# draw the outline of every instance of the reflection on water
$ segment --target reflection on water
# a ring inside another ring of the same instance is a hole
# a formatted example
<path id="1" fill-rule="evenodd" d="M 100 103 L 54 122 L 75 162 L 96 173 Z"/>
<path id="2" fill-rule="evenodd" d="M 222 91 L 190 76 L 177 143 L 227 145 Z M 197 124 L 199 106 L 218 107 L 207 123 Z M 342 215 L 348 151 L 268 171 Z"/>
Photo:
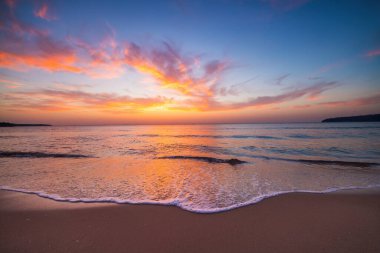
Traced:
<path id="1" fill-rule="evenodd" d="M 349 124 L 293 124 L 225 125 L 150 126 L 64 127 L 48 127 L 6 128 L 0 129 L 0 185 L 4 188 L 20 189 L 24 191 L 36 192 L 57 199 L 72 201 L 110 201 L 132 203 L 154 203 L 178 205 L 184 209 L 201 212 L 212 212 L 224 210 L 256 202 L 264 197 L 291 191 L 313 191 L 322 192 L 342 188 L 380 186 L 380 167 L 375 164 L 380 162 L 380 123 L 351 123 Z M 218 159 L 238 159 L 247 163 L 233 165 L 222 162 L 211 162 Z M 192 159 L 196 157 L 206 157 L 211 159 Z M 170 159 L 156 159 L 164 156 Z M 16 155 L 10 156 L 9 151 Z"/>

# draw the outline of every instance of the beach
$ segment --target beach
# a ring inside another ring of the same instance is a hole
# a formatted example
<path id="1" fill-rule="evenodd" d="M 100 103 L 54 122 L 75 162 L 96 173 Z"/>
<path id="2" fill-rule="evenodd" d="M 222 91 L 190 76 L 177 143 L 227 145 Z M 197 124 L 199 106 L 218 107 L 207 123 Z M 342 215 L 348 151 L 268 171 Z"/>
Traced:
<path id="1" fill-rule="evenodd" d="M 255 204 L 224 212 L 209 214 L 199 214 L 185 211 L 173 206 L 116 204 L 110 203 L 73 203 L 61 202 L 39 197 L 35 195 L 8 191 L 0 191 L 0 252 L 7 252 L 213 252 L 380 252 L 380 190 L 350 190 L 324 194 L 308 193 L 290 193 L 269 198 Z"/>
<path id="2" fill-rule="evenodd" d="M 116 1 L 0 0 L 0 253 L 261 253 L 380 253 L 380 18 L 380 1 L 244 0 L 162 0 Z"/>

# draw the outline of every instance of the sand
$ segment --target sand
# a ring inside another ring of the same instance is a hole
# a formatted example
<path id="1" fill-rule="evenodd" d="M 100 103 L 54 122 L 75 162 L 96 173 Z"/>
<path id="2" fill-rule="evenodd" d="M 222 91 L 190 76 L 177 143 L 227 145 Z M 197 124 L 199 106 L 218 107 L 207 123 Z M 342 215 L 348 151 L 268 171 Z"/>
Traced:
<path id="1" fill-rule="evenodd" d="M 369 192 L 353 191 L 328 194 L 292 193 L 270 198 L 253 205 L 217 214 L 197 214 L 181 210 L 177 207 L 148 205 L 65 203 L 53 201 L 29 194 L 0 191 L 0 252 L 167 252 L 304 252 L 308 253 L 317 252 L 380 252 L 380 191 Z"/>

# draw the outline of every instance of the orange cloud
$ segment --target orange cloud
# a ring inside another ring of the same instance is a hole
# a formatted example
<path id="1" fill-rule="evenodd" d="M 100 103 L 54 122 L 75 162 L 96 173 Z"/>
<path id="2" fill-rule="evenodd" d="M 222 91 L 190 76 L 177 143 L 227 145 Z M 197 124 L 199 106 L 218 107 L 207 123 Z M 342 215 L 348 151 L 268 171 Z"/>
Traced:
<path id="1" fill-rule="evenodd" d="M 124 60 L 127 65 L 131 66 L 140 72 L 149 75 L 163 87 L 175 90 L 186 96 L 204 97 L 205 98 L 213 96 L 213 88 L 219 80 L 221 74 L 228 68 L 228 62 L 216 60 L 207 63 L 203 66 L 199 67 L 196 57 L 186 57 L 179 52 L 173 45 L 165 42 L 161 48 L 156 48 L 148 52 L 135 43 L 130 43 L 124 50 L 125 59 Z M 198 71 L 202 72 L 201 76 L 196 76 L 194 73 Z"/>
<path id="2" fill-rule="evenodd" d="M 11 53 L 4 52 L 0 52 L 0 67 L 12 69 L 17 70 L 25 70 L 31 66 L 35 68 L 40 68 L 51 71 L 67 71 L 76 73 L 80 73 L 82 70 L 72 65 L 75 63 L 76 59 L 75 55 L 50 55 L 42 57 L 41 56 L 25 55 L 19 55 Z"/>
<path id="3" fill-rule="evenodd" d="M 80 73 L 81 71 L 75 64 L 77 60 L 77 57 L 72 47 L 63 41 L 53 39 L 47 31 L 41 30 L 31 25 L 22 22 L 18 20 L 12 15 L 9 14 L 0 29 L 1 34 L 3 39 L 0 44 L 0 67 L 21 71 L 25 71 L 31 68 L 38 68 L 50 71 L 67 71 L 76 73 Z"/>
<path id="4" fill-rule="evenodd" d="M 274 96 L 265 96 L 254 98 L 246 102 L 227 104 L 216 101 L 214 96 L 207 99 L 191 96 L 187 99 L 176 99 L 158 96 L 159 97 L 132 97 L 124 95 L 118 95 L 110 93 L 91 93 L 70 87 L 66 89 L 65 85 L 61 85 L 59 90 L 42 90 L 28 91 L 6 92 L 0 93 L 0 104 L 4 111 L 11 111 L 15 110 L 22 111 L 42 111 L 46 112 L 53 111 L 71 111 L 75 112 L 82 111 L 105 112 L 113 114 L 116 113 L 154 112 L 165 111 L 166 114 L 170 111 L 180 111 L 195 112 L 199 111 L 208 112 L 215 112 L 226 111 L 249 108 L 273 108 L 273 105 L 279 104 L 315 94 L 319 94 L 336 86 L 334 82 L 328 83 L 318 83 L 308 87 L 291 91 Z"/>
<path id="5" fill-rule="evenodd" d="M 162 87 L 174 90 L 185 96 L 194 96 L 206 99 L 213 96 L 220 77 L 228 66 L 228 61 L 215 60 L 201 64 L 199 57 L 184 55 L 170 43 L 165 42 L 160 46 L 152 48 L 144 48 L 134 43 L 126 42 L 118 42 L 113 31 L 98 45 L 89 44 L 77 38 L 69 37 L 65 39 L 56 39 L 47 31 L 41 30 L 30 24 L 23 23 L 12 14 L 8 13 L 3 25 L 0 29 L 4 39 L 0 46 L 0 67 L 21 71 L 36 68 L 52 71 L 63 71 L 83 74 L 95 78 L 113 78 L 121 76 L 125 71 L 126 67 L 130 66 L 139 72 L 151 77 Z M 44 3 L 35 10 L 35 15 L 41 18 L 50 19 L 48 4 Z"/>
<path id="6" fill-rule="evenodd" d="M 170 99 L 161 97 L 147 98 L 137 98 L 126 96 L 122 96 L 109 93 L 92 93 L 76 90 L 39 90 L 35 91 L 15 92 L 0 94 L 1 101 L 3 108 L 8 108 L 22 110 L 37 110 L 54 111 L 77 110 L 106 110 L 111 112 L 126 111 L 131 111 L 145 110 L 150 108 L 154 108 L 158 106 L 164 106 L 168 103 L 170 103 Z"/>

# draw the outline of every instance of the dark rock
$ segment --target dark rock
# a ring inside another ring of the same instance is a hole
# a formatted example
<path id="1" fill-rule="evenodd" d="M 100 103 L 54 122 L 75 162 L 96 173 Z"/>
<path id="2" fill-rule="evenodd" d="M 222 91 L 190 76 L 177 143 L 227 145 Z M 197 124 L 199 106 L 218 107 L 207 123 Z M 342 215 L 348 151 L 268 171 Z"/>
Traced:
<path id="1" fill-rule="evenodd" d="M 237 159 L 233 158 L 234 159 L 222 159 L 210 157 L 196 156 L 162 156 L 164 157 L 159 157 L 156 159 L 184 159 L 197 160 L 204 161 L 210 163 L 227 163 L 231 165 L 234 165 L 246 163 L 248 162 Z"/>

